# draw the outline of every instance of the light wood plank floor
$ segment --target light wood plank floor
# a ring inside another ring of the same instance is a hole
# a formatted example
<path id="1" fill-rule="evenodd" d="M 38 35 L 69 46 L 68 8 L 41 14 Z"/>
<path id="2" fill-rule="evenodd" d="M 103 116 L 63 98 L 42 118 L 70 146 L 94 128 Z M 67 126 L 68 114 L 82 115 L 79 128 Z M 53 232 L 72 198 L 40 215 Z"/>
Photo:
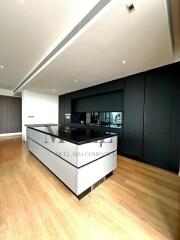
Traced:
<path id="1" fill-rule="evenodd" d="M 65 239 L 69 240 L 107 240 L 121 239 L 126 240 L 146 240 L 167 239 L 169 240 L 180 239 L 180 178 L 172 173 L 122 157 L 118 157 L 118 167 L 114 175 L 99 186 L 92 192 L 80 201 L 43 165 L 30 153 L 26 149 L 25 144 L 20 139 L 12 139 L 0 140 L 0 239 L 3 240 L 61 240 Z"/>

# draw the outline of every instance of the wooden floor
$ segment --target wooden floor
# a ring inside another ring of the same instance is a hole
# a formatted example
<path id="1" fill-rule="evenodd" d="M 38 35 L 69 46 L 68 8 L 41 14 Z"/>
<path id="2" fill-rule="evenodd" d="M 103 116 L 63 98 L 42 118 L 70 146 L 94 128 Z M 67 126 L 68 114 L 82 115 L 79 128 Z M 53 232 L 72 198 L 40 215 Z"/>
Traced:
<path id="1" fill-rule="evenodd" d="M 64 240 L 62 239 L 73 240 L 79 239 L 86 240 L 110 240 L 119 239 L 128 240 L 132 239 L 137 240 L 175 239 L 180 240 L 180 177 L 169 172 L 122 157 L 118 157 L 118 167 L 114 175 L 80 201 L 43 165 L 30 153 L 27 151 L 25 146 L 21 139 L 8 139 L 4 140 L 0 140 L 0 240 L 28 240 L 32 239 L 45 240 Z"/>

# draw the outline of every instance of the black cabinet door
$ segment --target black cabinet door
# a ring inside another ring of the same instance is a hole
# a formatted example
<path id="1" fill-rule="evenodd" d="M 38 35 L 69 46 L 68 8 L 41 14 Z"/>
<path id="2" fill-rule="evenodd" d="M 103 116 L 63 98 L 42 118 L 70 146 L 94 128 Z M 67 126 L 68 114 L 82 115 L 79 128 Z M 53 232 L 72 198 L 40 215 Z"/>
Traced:
<path id="1" fill-rule="evenodd" d="M 172 88 L 170 72 L 164 69 L 164 68 L 162 69 L 153 70 L 148 72 L 147 71 L 146 79 L 145 102 L 144 123 L 144 127 L 145 131 L 157 132 L 162 133 L 170 133 L 171 115 L 171 106 Z"/>
<path id="2" fill-rule="evenodd" d="M 76 99 L 73 101 L 74 109 L 75 112 L 97 112 L 102 111 L 100 112 L 107 111 L 115 112 L 118 111 L 122 111 L 123 107 L 123 92 L 122 90 L 120 91 L 116 91 L 108 93 L 90 96 L 88 97 Z"/>
<path id="3" fill-rule="evenodd" d="M 65 94 L 65 113 L 71 113 L 71 95 L 69 94 Z"/>
<path id="4" fill-rule="evenodd" d="M 66 95 L 62 95 L 60 96 L 59 97 L 59 124 L 60 124 L 64 125 L 65 113 L 65 97 L 64 96 Z"/>
<path id="5" fill-rule="evenodd" d="M 169 170 L 169 162 L 170 142 L 170 136 L 169 134 L 149 132 L 145 132 L 144 135 L 144 156 L 143 161 L 146 163 L 159 167 Z"/>
<path id="6" fill-rule="evenodd" d="M 129 130 L 125 130 L 124 133 L 124 140 L 123 149 L 123 153 L 130 157 L 135 158 L 138 160 L 141 160 L 142 158 L 142 154 L 143 136 L 143 130 L 138 130 L 135 128 L 130 129 L 129 127 Z"/>
<path id="7" fill-rule="evenodd" d="M 171 76 L 173 80 L 173 87 L 172 94 L 173 92 L 172 101 L 172 116 L 171 135 L 171 144 L 170 159 L 169 170 L 173 171 L 177 173 L 179 172 L 180 160 L 180 79 L 180 62 L 178 65 L 178 63 L 173 67 L 173 71 Z"/>
<path id="8" fill-rule="evenodd" d="M 170 140 L 171 120 L 172 88 L 171 75 L 169 71 L 164 68 L 157 69 L 147 72 L 146 78 L 145 89 L 145 96 L 144 119 L 144 145 L 143 158 L 144 162 L 166 169 L 169 169 L 170 157 Z"/>
<path id="9" fill-rule="evenodd" d="M 67 125 L 71 124 L 71 95 L 70 94 L 66 94 L 65 97 L 65 118 L 64 122 L 65 120 L 65 125 Z"/>
<path id="10" fill-rule="evenodd" d="M 7 101 L 8 97 L 4 96 L 0 96 L 0 134 L 7 133 L 8 129 L 7 116 L 8 109 L 7 108 Z"/>
<path id="11" fill-rule="evenodd" d="M 143 74 L 139 74 L 125 79 L 124 107 L 124 127 L 123 148 L 123 153 L 130 156 L 134 157 L 138 159 L 142 159 L 142 155 L 143 135 L 143 125 L 144 103 L 144 81 L 145 75 Z"/>

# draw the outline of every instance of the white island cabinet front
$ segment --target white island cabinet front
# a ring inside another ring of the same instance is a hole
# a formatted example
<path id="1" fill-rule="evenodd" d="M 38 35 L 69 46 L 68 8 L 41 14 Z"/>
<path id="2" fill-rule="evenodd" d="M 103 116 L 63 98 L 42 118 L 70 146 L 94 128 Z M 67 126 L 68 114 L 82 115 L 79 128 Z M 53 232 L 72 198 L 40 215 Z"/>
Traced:
<path id="1" fill-rule="evenodd" d="M 46 127 L 27 126 L 27 143 L 28 149 L 66 185 L 80 200 L 85 195 L 92 190 L 94 184 L 98 185 L 98 181 L 101 182 L 112 174 L 116 167 L 117 163 L 117 135 L 107 133 L 97 135 L 97 132 L 92 136 L 92 132 L 87 131 L 82 133 L 85 135 L 80 136 L 80 141 L 75 134 L 77 133 L 81 134 L 81 131 L 73 130 L 63 133 L 64 129 L 58 127 L 58 133 L 57 131 L 49 133 Z M 89 134 L 90 138 L 85 134 Z M 97 141 L 97 136 L 100 138 Z"/>

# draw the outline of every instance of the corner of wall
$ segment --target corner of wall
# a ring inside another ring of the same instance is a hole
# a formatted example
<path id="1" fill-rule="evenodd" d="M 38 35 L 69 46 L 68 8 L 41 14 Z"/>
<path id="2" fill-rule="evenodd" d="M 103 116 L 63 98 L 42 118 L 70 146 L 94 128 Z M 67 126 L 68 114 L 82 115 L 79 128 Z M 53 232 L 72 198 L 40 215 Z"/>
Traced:
<path id="1" fill-rule="evenodd" d="M 0 95 L 7 96 L 13 96 L 13 91 L 12 90 L 4 89 L 0 88 Z"/>

